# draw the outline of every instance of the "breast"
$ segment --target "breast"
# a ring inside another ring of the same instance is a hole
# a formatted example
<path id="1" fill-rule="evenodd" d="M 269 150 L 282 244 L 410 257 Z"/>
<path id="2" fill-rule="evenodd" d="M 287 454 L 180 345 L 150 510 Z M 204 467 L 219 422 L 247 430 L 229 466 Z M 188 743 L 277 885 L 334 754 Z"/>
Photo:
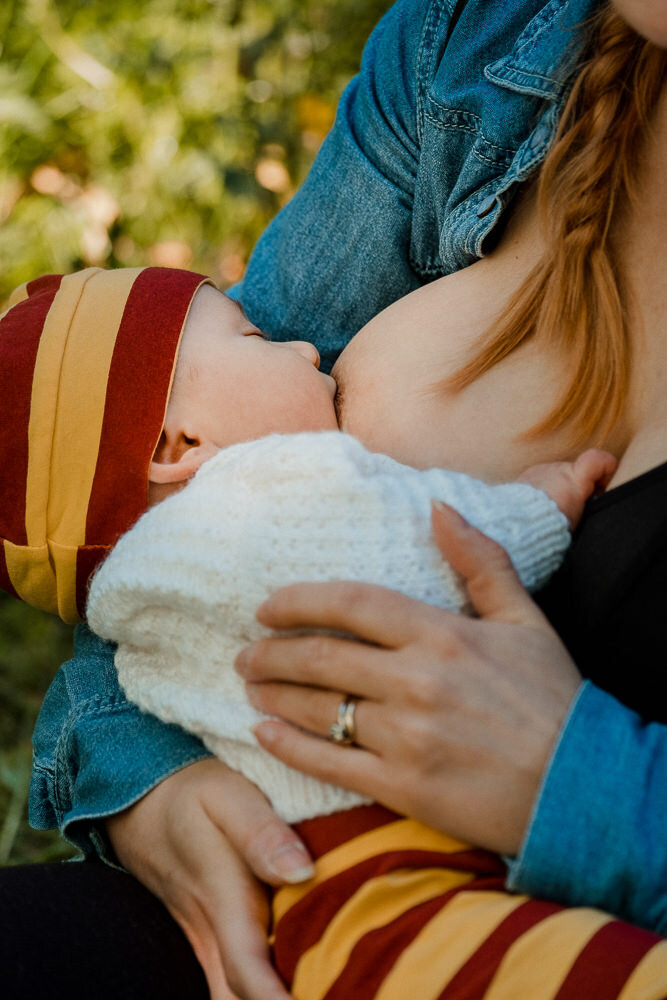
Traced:
<path id="1" fill-rule="evenodd" d="M 499 246 L 487 257 L 465 269 L 431 282 L 390 306 L 370 322 L 348 345 L 334 371 L 344 388 L 343 428 L 359 437 L 372 450 L 383 451 L 405 463 L 419 467 L 446 466 L 494 480 L 510 478 L 534 462 L 570 456 L 571 448 L 566 433 L 558 433 L 534 442 L 521 436 L 549 413 L 571 377 L 568 361 L 552 344 L 528 342 L 460 393 L 447 387 L 447 380 L 471 357 L 544 250 L 533 191 L 528 191 L 516 205 Z"/>

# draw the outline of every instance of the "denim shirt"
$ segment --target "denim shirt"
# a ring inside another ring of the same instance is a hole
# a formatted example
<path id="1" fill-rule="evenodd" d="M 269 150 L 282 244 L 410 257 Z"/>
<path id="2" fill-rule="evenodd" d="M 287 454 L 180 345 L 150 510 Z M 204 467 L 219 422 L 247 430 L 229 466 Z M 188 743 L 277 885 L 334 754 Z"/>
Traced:
<path id="1" fill-rule="evenodd" d="M 276 339 L 304 338 L 317 344 L 326 370 L 356 331 L 387 305 L 428 281 L 469 265 L 495 245 L 503 216 L 519 186 L 537 170 L 552 140 L 583 42 L 582 22 L 601 5 L 597 0 L 469 0 L 450 34 L 455 0 L 399 0 L 382 19 L 366 45 L 361 71 L 343 93 L 334 125 L 302 187 L 264 233 L 252 255 L 244 282 L 234 290 L 250 319 Z M 581 687 L 548 765 L 521 853 L 510 863 L 509 888 L 575 905 L 595 905 L 667 934 L 667 729 L 649 725 L 588 682 Z M 57 826 L 86 852 L 112 859 L 97 821 L 133 803 L 172 772 L 210 755 L 194 737 L 141 713 L 120 693 L 113 663 L 113 650 L 82 626 L 77 630 L 75 657 L 62 667 L 46 698 L 34 736 L 35 762 L 31 794 L 31 820 L 36 827 Z"/>

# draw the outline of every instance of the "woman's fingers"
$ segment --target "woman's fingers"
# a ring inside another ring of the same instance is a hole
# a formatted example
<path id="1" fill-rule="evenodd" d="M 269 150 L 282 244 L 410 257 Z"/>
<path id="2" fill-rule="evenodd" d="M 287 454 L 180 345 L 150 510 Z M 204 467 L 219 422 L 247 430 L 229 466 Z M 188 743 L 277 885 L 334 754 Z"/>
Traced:
<path id="1" fill-rule="evenodd" d="M 292 884 L 306 880 L 314 874 L 312 862 L 303 844 L 294 831 L 278 817 L 257 787 L 238 774 L 216 761 L 212 763 L 224 768 L 224 776 L 217 795 L 208 797 L 204 807 L 213 823 L 222 830 L 235 850 L 258 879 L 276 886 L 286 882 Z M 234 803 L 234 808 L 230 808 L 230 803 Z"/>
<path id="2" fill-rule="evenodd" d="M 206 915 L 220 953 L 225 987 L 233 997 L 243 1000 L 287 1000 L 287 992 L 271 964 L 268 940 L 269 915 L 267 898 L 263 888 L 248 877 L 248 872 L 235 854 L 224 863 L 225 888 L 207 901 Z M 232 892 L 242 905 L 230 908 L 229 897 Z M 226 999 L 227 992 L 220 995 Z"/>
<path id="3" fill-rule="evenodd" d="M 183 931 L 205 975 L 210 995 L 210 1000 L 238 1000 L 237 995 L 232 992 L 227 982 L 218 943 L 212 927 L 201 914 L 196 919 L 187 919 L 178 912 L 169 908 L 172 915 Z"/>
<path id="4" fill-rule="evenodd" d="M 268 720 L 255 725 L 254 731 L 260 744 L 272 754 L 287 764 L 316 777 L 320 780 L 387 802 L 387 766 L 373 753 L 357 746 L 345 746 L 318 738 L 282 722 Z"/>
<path id="5" fill-rule="evenodd" d="M 276 637 L 262 639 L 245 648 L 236 659 L 235 668 L 246 681 L 259 682 L 276 678 L 291 684 L 303 684 L 313 688 L 321 687 L 372 699 L 380 699 L 388 683 L 387 670 L 391 668 L 391 653 L 365 644 L 320 633 L 311 635 Z M 364 679 L 360 685 L 360 675 Z"/>
<path id="6" fill-rule="evenodd" d="M 345 581 L 297 584 L 280 589 L 258 608 L 257 617 L 262 624 L 273 629 L 323 628 L 351 633 L 359 639 L 386 648 L 399 647 L 414 637 L 419 629 L 419 623 L 414 620 L 414 603 L 398 592 L 370 584 Z"/>
<path id="7" fill-rule="evenodd" d="M 219 833 L 208 851 L 203 840 L 199 841 L 200 863 L 204 863 L 205 873 L 198 869 L 190 871 L 191 890 L 195 897 L 173 899 L 169 907 L 174 917 L 182 926 L 205 973 L 213 1000 L 287 1000 L 287 993 L 271 965 L 268 946 L 268 908 L 263 889 L 250 877 L 242 862 Z M 212 868 L 213 854 L 219 873 L 214 877 Z M 188 915 L 181 917 L 184 907 Z"/>
<path id="8" fill-rule="evenodd" d="M 472 526 L 451 507 L 435 500 L 432 505 L 432 524 L 435 540 L 440 550 L 453 569 L 463 577 L 470 600 L 480 617 L 490 621 L 548 627 L 547 621 L 523 587 L 508 555 L 502 547 Z"/>
<path id="9" fill-rule="evenodd" d="M 268 683 L 247 683 L 246 689 L 249 700 L 257 710 L 298 726 L 322 738 L 329 738 L 331 728 L 338 718 L 338 708 L 347 695 L 340 692 L 327 691 L 293 685 Z M 383 753 L 394 737 L 384 724 L 385 715 L 377 710 L 377 702 L 364 698 L 355 698 L 354 722 L 355 726 L 355 744 L 375 753 Z"/>

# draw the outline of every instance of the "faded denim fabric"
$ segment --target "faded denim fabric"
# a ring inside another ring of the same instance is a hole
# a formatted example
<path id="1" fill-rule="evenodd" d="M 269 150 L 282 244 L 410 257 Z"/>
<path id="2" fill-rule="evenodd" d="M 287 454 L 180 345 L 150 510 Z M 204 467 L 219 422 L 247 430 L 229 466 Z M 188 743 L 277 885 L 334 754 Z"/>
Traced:
<path id="1" fill-rule="evenodd" d="M 201 742 L 177 726 L 164 724 L 127 701 L 119 687 L 114 661 L 114 646 L 104 642 L 82 624 L 75 631 L 74 658 L 62 666 L 47 693 L 33 736 L 33 769 L 30 793 L 30 822 L 39 829 L 59 827 L 65 836 L 87 855 L 98 853 L 105 861 L 114 862 L 113 854 L 101 826 L 94 821 L 126 808 L 169 775 L 191 763 L 212 756 Z"/>
<path id="2" fill-rule="evenodd" d="M 431 279 L 467 266 L 494 245 L 503 213 L 520 185 L 543 160 L 554 133 L 583 38 L 579 26 L 602 2 L 595 0 L 469 0 L 448 40 L 455 0 L 399 0 L 382 20 L 366 45 L 361 72 L 342 95 L 335 124 L 303 186 L 263 234 L 253 254 L 243 284 L 235 290 L 251 320 L 277 339 L 303 338 L 316 343 L 327 370 L 353 334 L 384 307 Z M 512 889 L 571 903 L 592 902 L 638 923 L 666 930 L 666 886 L 667 728 L 656 726 L 645 740 L 636 716 L 590 685 L 585 686 L 564 730 L 544 783 L 520 858 L 510 864 Z M 109 853 L 94 821 L 128 806 L 170 773 L 209 754 L 195 738 L 139 712 L 120 693 L 113 664 L 113 650 L 80 626 L 75 657 L 62 668 L 46 698 L 35 734 L 35 767 L 31 795 L 31 820 L 36 827 L 58 826 L 87 852 Z M 609 815 L 620 835 L 604 839 L 604 865 L 597 854 Z M 612 745 L 615 765 L 599 771 Z"/>
<path id="3" fill-rule="evenodd" d="M 520 857 L 510 863 L 509 889 L 573 905 L 599 907 L 667 937 L 667 727 L 654 723 L 648 723 L 587 680 L 581 687 L 563 727 L 539 793 Z"/>

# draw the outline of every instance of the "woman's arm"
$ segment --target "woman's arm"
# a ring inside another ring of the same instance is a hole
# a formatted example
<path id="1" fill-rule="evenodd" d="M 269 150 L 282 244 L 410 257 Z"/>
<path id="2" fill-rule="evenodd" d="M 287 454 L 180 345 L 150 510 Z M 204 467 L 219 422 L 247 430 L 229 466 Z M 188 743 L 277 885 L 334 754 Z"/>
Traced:
<path id="1" fill-rule="evenodd" d="M 519 855 L 510 865 L 509 887 L 515 891 L 576 905 L 593 905 L 625 917 L 632 922 L 667 936 L 667 850 L 664 843 L 667 824 L 667 726 L 647 723 L 608 694 L 587 681 L 574 701 L 549 763 Z"/>
<path id="2" fill-rule="evenodd" d="M 667 802 L 667 734 L 662 726 L 643 727 L 635 715 L 613 701 L 613 720 L 597 707 L 594 731 L 586 689 L 572 709 L 581 679 L 555 632 L 521 587 L 503 551 L 451 512 L 434 516 L 435 535 L 447 559 L 464 577 L 479 619 L 457 617 L 380 588 L 346 584 L 296 586 L 277 593 L 260 611 L 261 622 L 273 628 L 322 627 L 340 629 L 359 636 L 364 643 L 321 637 L 263 639 L 241 656 L 239 664 L 255 706 L 326 737 L 343 693 L 361 697 L 356 712 L 359 747 L 343 748 L 279 722 L 262 723 L 256 730 L 262 744 L 286 762 L 321 778 L 337 781 L 465 840 L 515 856 L 529 830 L 526 845 L 513 873 L 513 886 L 572 904 L 596 905 L 655 930 L 667 930 L 667 852 L 663 833 Z M 569 712 L 570 718 L 555 754 L 553 749 Z M 627 781 L 633 781 L 634 794 L 626 794 Z M 576 761 L 588 740 L 581 767 Z M 600 851 L 607 855 L 600 872 Z M 587 823 L 590 808 L 596 821 Z"/>
<path id="3" fill-rule="evenodd" d="M 418 112 L 419 88 L 428 85 L 421 67 L 446 31 L 450 19 L 443 4 L 399 0 L 378 23 L 365 48 L 360 72 L 343 93 L 338 106 L 336 120 L 302 186 L 264 232 L 253 251 L 242 286 L 235 290 L 248 317 L 275 340 L 292 340 L 295 336 L 315 343 L 321 355 L 323 370 L 328 370 L 351 337 L 386 306 L 423 284 L 410 263 L 414 192 L 420 154 Z M 433 35 L 424 41 L 427 27 Z"/>

